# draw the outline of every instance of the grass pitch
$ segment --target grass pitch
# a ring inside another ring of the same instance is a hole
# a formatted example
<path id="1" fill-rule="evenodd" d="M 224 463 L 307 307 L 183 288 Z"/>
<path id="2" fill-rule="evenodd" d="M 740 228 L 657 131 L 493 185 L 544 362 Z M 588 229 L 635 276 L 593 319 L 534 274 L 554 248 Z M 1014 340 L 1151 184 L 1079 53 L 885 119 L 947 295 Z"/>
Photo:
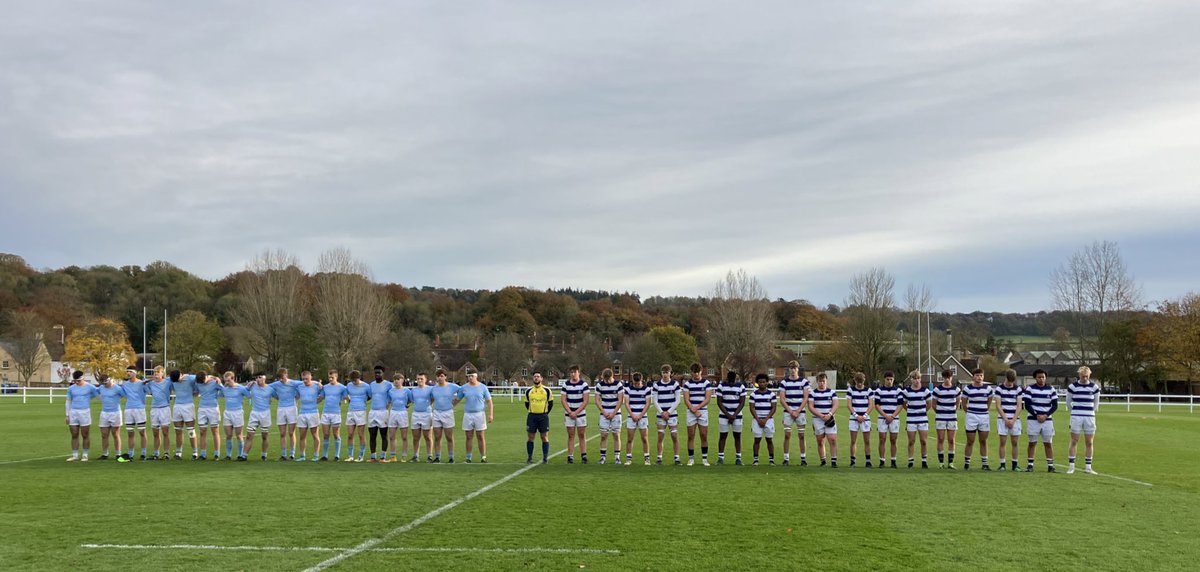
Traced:
<path id="1" fill-rule="evenodd" d="M 525 471 L 524 408 L 501 397 L 489 432 L 489 465 L 463 464 L 463 434 L 456 433 L 456 465 L 259 462 L 256 451 L 251 462 L 99 462 L 99 428 L 93 424 L 92 463 L 63 463 L 69 444 L 60 402 L 0 400 L 0 568 L 8 570 L 303 570 L 342 556 L 330 570 L 417 569 L 588 569 L 611 570 L 783 569 L 864 570 L 882 569 L 1045 568 L 1059 570 L 1192 570 L 1200 555 L 1195 539 L 1200 535 L 1200 456 L 1196 452 L 1200 415 L 1136 405 L 1131 413 L 1102 405 L 1095 458 L 1100 476 L 1047 474 L 1039 449 L 1035 474 L 903 469 L 905 435 L 900 438 L 901 469 L 848 469 L 848 435 L 842 435 L 839 469 L 751 466 L 644 467 L 635 442 L 635 466 L 597 465 L 597 440 L 588 442 L 592 465 L 565 465 L 562 455 Z M 1063 411 L 1057 422 L 1056 461 L 1065 465 L 1069 438 Z M 564 434 L 557 411 L 552 416 L 552 454 L 564 448 Z M 816 459 L 814 437 L 808 435 L 810 462 Z M 748 431 L 743 442 L 749 463 L 752 439 Z M 995 464 L 997 437 L 992 436 L 989 453 Z M 782 430 L 777 432 L 777 461 L 781 459 Z M 278 455 L 277 435 L 272 435 L 271 451 Z M 710 443 L 715 461 L 716 423 Z"/>

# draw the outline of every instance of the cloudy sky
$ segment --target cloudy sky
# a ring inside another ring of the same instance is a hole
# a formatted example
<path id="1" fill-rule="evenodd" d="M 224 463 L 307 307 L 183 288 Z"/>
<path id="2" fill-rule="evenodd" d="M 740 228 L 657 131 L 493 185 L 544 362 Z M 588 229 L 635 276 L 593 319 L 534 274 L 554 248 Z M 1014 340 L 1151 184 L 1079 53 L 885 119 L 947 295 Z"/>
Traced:
<path id="1" fill-rule="evenodd" d="M 1116 240 L 1150 301 L 1200 289 L 1200 77 L 1200 5 L 1193 2 L 982 2 L 725 3 L 687 2 L 455 2 L 301 5 L 291 2 L 137 2 L 9 4 L 0 34 L 0 251 L 17 253 L 38 268 L 167 260 L 209 279 L 239 270 L 264 249 L 285 248 L 311 268 L 322 250 L 343 245 L 371 266 L 378 281 L 465 288 L 568 287 L 635 291 L 643 295 L 704 294 L 728 269 L 742 267 L 760 278 L 771 297 L 842 303 L 850 275 L 880 265 L 895 274 L 900 293 L 909 282 L 928 282 L 942 310 L 1032 311 L 1048 307 L 1047 276 L 1070 253 L 1095 240 Z"/>

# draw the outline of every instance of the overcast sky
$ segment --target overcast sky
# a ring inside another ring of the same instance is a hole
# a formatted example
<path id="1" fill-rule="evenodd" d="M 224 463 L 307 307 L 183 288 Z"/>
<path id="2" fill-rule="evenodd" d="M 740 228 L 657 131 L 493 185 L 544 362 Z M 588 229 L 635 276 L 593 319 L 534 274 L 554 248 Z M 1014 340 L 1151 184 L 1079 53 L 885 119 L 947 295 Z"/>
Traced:
<path id="1" fill-rule="evenodd" d="M 1095 240 L 1116 240 L 1150 301 L 1200 289 L 1200 99 L 1200 4 L 1193 2 L 917 2 L 648 2 L 525 2 L 331 3 L 320 7 L 289 2 L 89 2 L 15 3 L 5 0 L 0 33 L 0 251 L 18 253 L 35 267 L 142 264 L 164 259 L 211 280 L 239 270 L 264 249 L 284 248 L 312 269 L 321 250 L 343 245 L 371 266 L 378 281 L 460 288 L 557 287 L 635 291 L 643 295 L 703 295 L 728 269 L 743 267 L 760 279 L 771 297 L 842 304 L 851 274 L 881 265 L 896 275 L 898 299 L 909 282 L 929 282 L 941 311 L 1033 311 L 1050 307 L 1046 276 L 1072 252 Z"/>

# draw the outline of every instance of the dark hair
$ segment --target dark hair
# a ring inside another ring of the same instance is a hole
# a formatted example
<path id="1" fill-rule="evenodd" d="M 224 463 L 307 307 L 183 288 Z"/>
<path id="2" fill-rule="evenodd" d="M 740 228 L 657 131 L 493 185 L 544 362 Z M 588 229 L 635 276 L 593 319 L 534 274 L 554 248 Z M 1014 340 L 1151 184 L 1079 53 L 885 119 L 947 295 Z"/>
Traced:
<path id="1" fill-rule="evenodd" d="M 178 370 L 171 370 L 169 373 L 169 377 L 172 382 L 178 382 L 181 378 L 181 372 Z"/>
<path id="2" fill-rule="evenodd" d="M 103 383 L 109 380 L 109 376 L 106 374 L 100 374 L 97 379 L 98 382 Z"/>
<path id="3" fill-rule="evenodd" d="M 893 371 L 887 370 L 889 371 L 885 371 L 883 377 L 887 378 L 888 377 L 896 378 L 895 377 L 895 375 Z"/>
<path id="4" fill-rule="evenodd" d="M 698 363 L 692 363 L 690 367 L 692 373 L 700 373 L 702 370 L 702 366 Z"/>
<path id="5" fill-rule="evenodd" d="M 374 371 L 379 372 L 384 372 L 385 368 L 381 365 L 377 365 L 374 367 Z"/>
<path id="6" fill-rule="evenodd" d="M 72 379 L 74 380 L 78 380 L 82 378 L 84 374 L 84 372 L 80 370 L 75 370 L 72 374 Z"/>
<path id="7" fill-rule="evenodd" d="M 946 379 L 951 378 L 953 377 L 953 373 L 949 370 L 943 370 L 941 373 L 941 377 Z"/>
<path id="8" fill-rule="evenodd" d="M 280 377 L 286 376 L 289 372 L 287 368 L 285 367 L 281 367 L 277 369 L 276 375 Z"/>
<path id="9" fill-rule="evenodd" d="M 826 379 L 827 379 L 827 375 L 825 372 L 821 372 L 816 376 L 817 380 Z"/>
<path id="10" fill-rule="evenodd" d="M 349 374 L 349 378 L 353 381 L 355 381 L 361 379 L 361 372 L 357 370 L 352 370 Z"/>
<path id="11" fill-rule="evenodd" d="M 1045 376 L 1049 376 L 1045 370 L 1041 369 L 1037 369 L 1033 372 L 1033 376 L 1035 377 L 1040 374 Z"/>
<path id="12" fill-rule="evenodd" d="M 1008 369 L 1005 373 L 1006 381 L 1016 381 L 1017 377 L 1016 371 L 1012 369 Z"/>
<path id="13" fill-rule="evenodd" d="M 541 369 L 534 369 L 531 373 L 531 375 L 543 375 L 543 373 Z"/>
<path id="14" fill-rule="evenodd" d="M 854 383 L 865 383 L 866 377 L 864 373 L 860 372 L 856 372 L 853 376 Z"/>
<path id="15" fill-rule="evenodd" d="M 206 371 L 202 370 L 195 372 L 195 376 L 196 380 L 202 380 L 207 381 L 207 379 L 208 375 Z"/>
<path id="16" fill-rule="evenodd" d="M 303 370 L 300 374 L 302 378 L 304 375 L 308 375 L 310 376 L 312 375 L 311 371 L 307 370 Z"/>
<path id="17" fill-rule="evenodd" d="M 643 380 L 643 374 L 639 372 L 634 372 L 632 375 L 632 381 L 637 382 L 639 382 Z"/>
<path id="18" fill-rule="evenodd" d="M 568 367 L 568 372 L 576 372 L 580 371 L 580 367 L 577 365 L 573 364 Z"/>
<path id="19" fill-rule="evenodd" d="M 667 373 L 672 371 L 670 364 L 663 364 L 660 369 L 660 373 Z"/>
<path id="20" fill-rule="evenodd" d="M 729 383 L 733 383 L 737 381 L 737 374 L 736 372 L 731 370 L 727 372 L 726 379 Z"/>
<path id="21" fill-rule="evenodd" d="M 977 375 L 985 373 L 983 369 L 981 368 L 976 368 L 972 370 L 972 375 Z"/>
<path id="22" fill-rule="evenodd" d="M 755 381 L 756 383 L 760 381 L 767 381 L 769 380 L 769 376 L 765 373 L 760 373 L 755 376 Z"/>
<path id="23" fill-rule="evenodd" d="M 604 379 L 609 380 L 613 379 L 614 376 L 612 368 L 605 368 L 601 373 L 601 377 Z"/>

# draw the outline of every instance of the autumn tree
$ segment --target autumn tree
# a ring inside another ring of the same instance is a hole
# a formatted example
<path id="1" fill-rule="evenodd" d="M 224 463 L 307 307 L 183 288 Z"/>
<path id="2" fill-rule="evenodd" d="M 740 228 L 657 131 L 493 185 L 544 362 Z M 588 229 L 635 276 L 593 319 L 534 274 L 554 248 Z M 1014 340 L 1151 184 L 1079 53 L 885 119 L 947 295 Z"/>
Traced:
<path id="1" fill-rule="evenodd" d="M 11 342 L 12 355 L 20 382 L 27 385 L 31 379 L 40 370 L 48 365 L 51 359 L 43 341 L 49 326 L 43 318 L 33 311 L 25 310 L 10 312 L 6 334 Z"/>
<path id="2" fill-rule="evenodd" d="M 255 355 L 264 359 L 264 369 L 271 372 L 284 361 L 286 346 L 296 328 L 305 317 L 301 288 L 304 276 L 295 257 L 281 250 L 266 251 L 247 266 L 247 272 L 242 273 L 238 287 L 238 304 L 233 313 L 235 323 L 252 334 L 246 341 Z"/>
<path id="3" fill-rule="evenodd" d="M 429 338 L 419 331 L 408 327 L 397 332 L 387 334 L 380 348 L 376 361 L 384 365 L 388 370 L 403 373 L 410 379 L 414 378 L 417 373 L 425 373 L 431 376 L 434 365 L 434 355 Z"/>
<path id="4" fill-rule="evenodd" d="M 1056 309 L 1066 312 L 1072 317 L 1078 352 L 1083 363 L 1089 363 L 1089 351 L 1096 351 L 1095 340 L 1110 318 L 1122 319 L 1125 313 L 1138 307 L 1141 303 L 1141 289 L 1125 265 L 1117 243 L 1108 241 L 1096 241 L 1074 253 L 1068 260 L 1054 270 L 1050 276 L 1050 290 L 1053 303 Z"/>
<path id="5" fill-rule="evenodd" d="M 846 319 L 845 335 L 850 354 L 860 370 L 871 379 L 878 379 L 881 369 L 892 360 L 895 351 L 894 344 L 898 319 L 894 307 L 894 277 L 882 268 L 873 268 L 866 272 L 854 275 L 851 280 L 843 314 Z"/>
<path id="6" fill-rule="evenodd" d="M 96 376 L 104 374 L 114 377 L 122 376 L 127 367 L 136 363 L 136 353 L 130 344 L 125 327 L 119 322 L 104 318 L 91 321 L 71 333 L 66 340 L 66 353 L 63 360 L 76 364 L 77 369 L 86 370 Z"/>
<path id="7" fill-rule="evenodd" d="M 186 371 L 195 371 L 200 369 L 211 370 L 225 342 L 224 334 L 216 322 L 198 311 L 188 310 L 170 319 L 167 326 L 167 345 L 164 349 L 162 336 L 154 340 L 153 349 L 161 355 L 166 350 L 167 357 L 180 369 Z"/>
<path id="8" fill-rule="evenodd" d="M 1149 325 L 1144 331 L 1142 345 L 1152 345 L 1159 349 L 1159 355 L 1164 367 L 1164 374 L 1173 380 L 1185 380 L 1189 382 L 1200 379 L 1200 294 L 1192 292 L 1174 300 L 1165 301 L 1160 304 Z"/>
<path id="9" fill-rule="evenodd" d="M 315 277 L 315 300 L 313 309 L 318 334 L 327 353 L 329 363 L 336 369 L 345 371 L 374 356 L 387 333 L 391 315 L 391 304 L 383 289 L 372 283 L 370 269 L 364 262 L 355 259 L 346 248 L 335 248 L 321 254 Z"/>
<path id="10" fill-rule="evenodd" d="M 571 362 L 579 366 L 583 375 L 589 378 L 596 378 L 604 368 L 611 366 L 612 362 L 608 355 L 609 349 L 604 340 L 592 333 L 585 333 L 577 338 L 574 347 L 569 355 Z"/>
<path id="11" fill-rule="evenodd" d="M 653 338 L 661 345 L 667 357 L 666 363 L 670 363 L 674 371 L 687 371 L 691 364 L 700 360 L 696 341 L 681 328 L 677 326 L 660 326 L 651 329 L 648 335 Z"/>
<path id="12" fill-rule="evenodd" d="M 758 280 L 743 269 L 729 271 L 724 279 L 715 285 L 711 294 L 710 305 L 712 316 L 709 328 L 709 342 L 718 368 L 735 370 L 744 379 L 749 379 L 757 372 L 764 371 L 770 364 L 773 354 L 773 345 L 777 337 L 777 326 L 774 312 L 765 292 Z"/>
<path id="13" fill-rule="evenodd" d="M 646 333 L 644 334 L 634 334 L 628 337 L 625 343 L 626 353 L 623 361 L 627 371 L 631 372 L 640 372 L 647 377 L 647 382 L 653 381 L 661 365 L 670 362 L 671 357 L 666 347 L 653 335 Z"/>
<path id="14" fill-rule="evenodd" d="M 498 369 L 505 379 L 513 379 L 518 376 L 522 367 L 526 367 L 531 361 L 530 348 L 526 345 L 522 336 L 509 332 L 502 332 L 496 334 L 486 342 L 481 358 L 487 367 Z"/>

